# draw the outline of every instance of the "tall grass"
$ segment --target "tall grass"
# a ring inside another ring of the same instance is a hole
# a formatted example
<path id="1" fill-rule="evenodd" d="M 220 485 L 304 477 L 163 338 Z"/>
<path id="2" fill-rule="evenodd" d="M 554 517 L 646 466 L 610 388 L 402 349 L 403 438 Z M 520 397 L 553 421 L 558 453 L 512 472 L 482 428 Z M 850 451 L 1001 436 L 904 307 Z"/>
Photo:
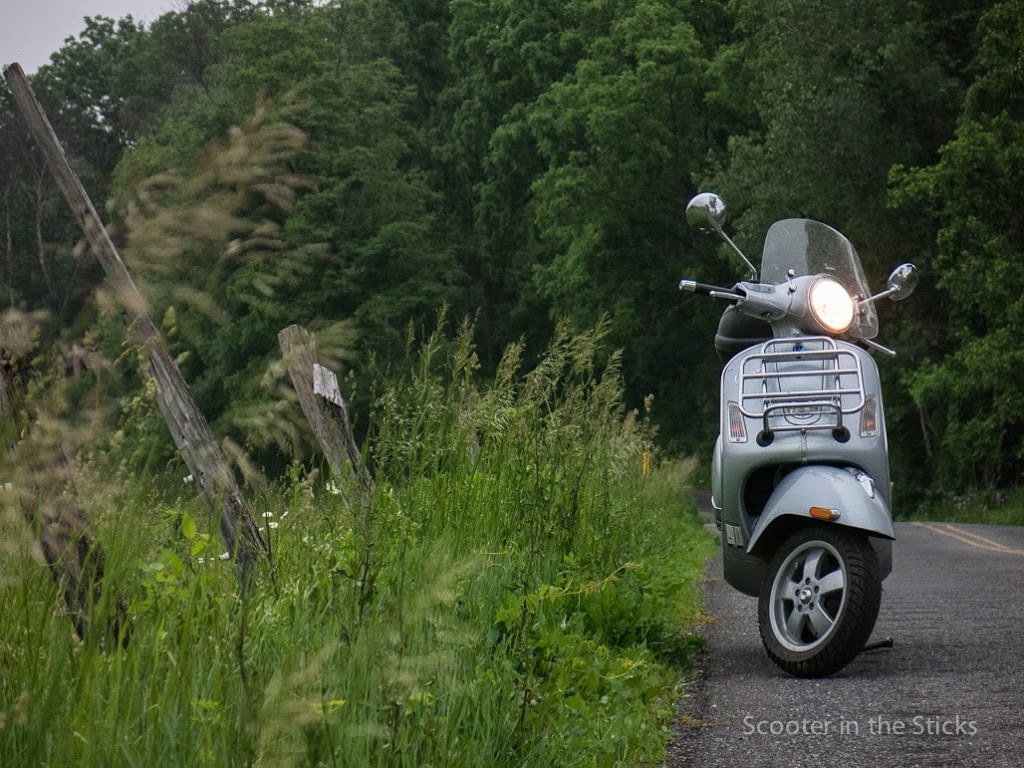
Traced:
<path id="1" fill-rule="evenodd" d="M 301 765 L 328 766 L 599 766 L 656 764 L 664 752 L 674 687 L 695 643 L 686 630 L 698 614 L 697 582 L 710 544 L 684 496 L 685 468 L 671 463 L 644 477 L 641 455 L 653 447 L 644 419 L 623 410 L 617 357 L 598 372 L 602 329 L 577 335 L 562 327 L 544 357 L 524 375 L 521 347 L 510 347 L 493 383 L 479 388 L 470 329 L 465 326 L 452 340 L 437 333 L 418 348 L 407 375 L 379 380 L 367 452 L 378 482 L 371 498 L 362 498 L 354 479 L 322 479 L 296 464 L 288 477 L 253 500 L 274 556 L 260 588 L 243 599 L 205 511 L 189 499 L 160 508 L 144 489 L 133 487 L 91 500 L 108 558 L 105 594 L 94 610 L 100 615 L 121 598 L 131 607 L 127 648 L 117 651 L 98 637 L 79 641 L 59 609 L 58 587 L 26 549 L 3 552 L 0 562 L 0 765 L 149 766 Z"/>

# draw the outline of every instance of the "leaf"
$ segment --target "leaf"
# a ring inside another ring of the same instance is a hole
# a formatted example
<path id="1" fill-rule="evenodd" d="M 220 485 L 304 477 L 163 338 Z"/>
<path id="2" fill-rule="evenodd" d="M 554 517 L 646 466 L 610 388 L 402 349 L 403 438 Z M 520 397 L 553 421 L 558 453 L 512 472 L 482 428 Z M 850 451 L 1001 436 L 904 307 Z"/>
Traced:
<path id="1" fill-rule="evenodd" d="M 195 540 L 197 532 L 195 519 L 189 514 L 185 513 L 182 518 L 181 529 L 183 535 L 186 540 L 191 541 Z"/>

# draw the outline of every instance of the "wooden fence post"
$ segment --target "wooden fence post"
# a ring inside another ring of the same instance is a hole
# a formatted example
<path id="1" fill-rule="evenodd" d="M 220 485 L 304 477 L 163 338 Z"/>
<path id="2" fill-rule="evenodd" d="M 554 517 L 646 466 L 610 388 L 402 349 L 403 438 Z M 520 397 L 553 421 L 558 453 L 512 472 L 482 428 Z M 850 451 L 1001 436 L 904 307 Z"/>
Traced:
<path id="1" fill-rule="evenodd" d="M 298 396 L 301 407 L 330 465 L 334 475 L 340 477 L 345 470 L 346 456 L 352 473 L 360 479 L 364 495 L 369 493 L 374 485 L 373 477 L 365 466 L 355 440 L 345 401 L 342 397 L 334 373 L 318 365 L 313 337 L 303 327 L 292 325 L 279 332 L 278 339 L 291 380 Z"/>
<path id="2" fill-rule="evenodd" d="M 20 65 L 12 64 L 3 71 L 18 111 L 45 157 L 50 170 L 107 276 L 115 296 L 131 317 L 140 340 L 148 352 L 151 374 L 158 382 L 158 403 L 178 448 L 204 499 L 214 514 L 220 511 L 220 529 L 222 541 L 235 560 L 240 579 L 245 586 L 253 567 L 266 552 L 266 545 L 244 499 L 233 473 L 221 454 L 209 426 L 151 319 L 141 296 L 60 144 Z"/>

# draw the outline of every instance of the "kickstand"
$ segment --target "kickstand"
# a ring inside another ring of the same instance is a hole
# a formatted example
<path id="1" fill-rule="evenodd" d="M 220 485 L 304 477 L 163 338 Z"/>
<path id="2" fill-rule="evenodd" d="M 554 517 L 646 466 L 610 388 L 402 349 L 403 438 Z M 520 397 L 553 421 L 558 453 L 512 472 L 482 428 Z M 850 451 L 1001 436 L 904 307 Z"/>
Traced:
<path id="1" fill-rule="evenodd" d="M 887 637 L 883 639 L 872 643 L 867 644 L 861 649 L 861 653 L 877 650 L 885 648 L 890 648 L 894 647 L 894 643 L 893 638 Z"/>

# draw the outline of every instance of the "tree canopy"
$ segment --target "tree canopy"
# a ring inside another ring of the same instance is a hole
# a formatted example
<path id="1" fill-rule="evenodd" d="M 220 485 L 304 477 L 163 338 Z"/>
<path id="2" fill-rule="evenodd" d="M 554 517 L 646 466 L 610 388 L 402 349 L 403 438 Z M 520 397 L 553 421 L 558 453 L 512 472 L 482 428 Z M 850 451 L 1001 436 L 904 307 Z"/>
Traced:
<path id="1" fill-rule="evenodd" d="M 718 308 L 677 293 L 680 277 L 725 283 L 742 275 L 732 257 L 684 227 L 682 211 L 690 195 L 709 188 L 724 195 L 733 213 L 737 241 L 754 257 L 769 222 L 788 214 L 818 218 L 845 232 L 855 242 L 875 286 L 900 261 L 915 261 L 924 272 L 920 298 L 882 313 L 884 338 L 902 353 L 883 367 L 895 462 L 918 470 L 911 485 L 950 492 L 1015 485 L 1021 468 L 1024 394 L 1013 372 L 1024 356 L 1024 321 L 1015 279 L 1024 267 L 1024 230 L 1019 191 L 1024 173 L 1023 3 L 928 0 L 913 3 L 686 0 L 601 1 L 412 0 L 198 0 L 146 24 L 95 17 L 32 80 L 89 191 L 108 213 L 112 229 L 215 429 L 268 461 L 296 449 L 275 389 L 276 332 L 293 321 L 311 326 L 348 375 L 365 418 L 370 368 L 401 365 L 409 332 L 433 324 L 438 312 L 474 318 L 484 373 L 494 372 L 505 344 L 522 339 L 527 357 L 540 351 L 561 319 L 585 328 L 606 321 L 611 343 L 621 349 L 628 396 L 635 407 L 651 396 L 665 446 L 704 453 L 714 434 L 718 365 L 710 345 Z M 47 311 L 41 348 L 98 347 L 125 373 L 113 389 L 124 404 L 146 399 L 136 364 L 123 354 L 124 322 L 103 303 L 102 283 L 3 92 L 0 102 L 0 298 L 14 308 Z M 170 444 L 139 439 L 123 456 L 136 469 L 167 461 Z M 120 427 L 146 419 L 146 409 L 123 408 Z"/>

